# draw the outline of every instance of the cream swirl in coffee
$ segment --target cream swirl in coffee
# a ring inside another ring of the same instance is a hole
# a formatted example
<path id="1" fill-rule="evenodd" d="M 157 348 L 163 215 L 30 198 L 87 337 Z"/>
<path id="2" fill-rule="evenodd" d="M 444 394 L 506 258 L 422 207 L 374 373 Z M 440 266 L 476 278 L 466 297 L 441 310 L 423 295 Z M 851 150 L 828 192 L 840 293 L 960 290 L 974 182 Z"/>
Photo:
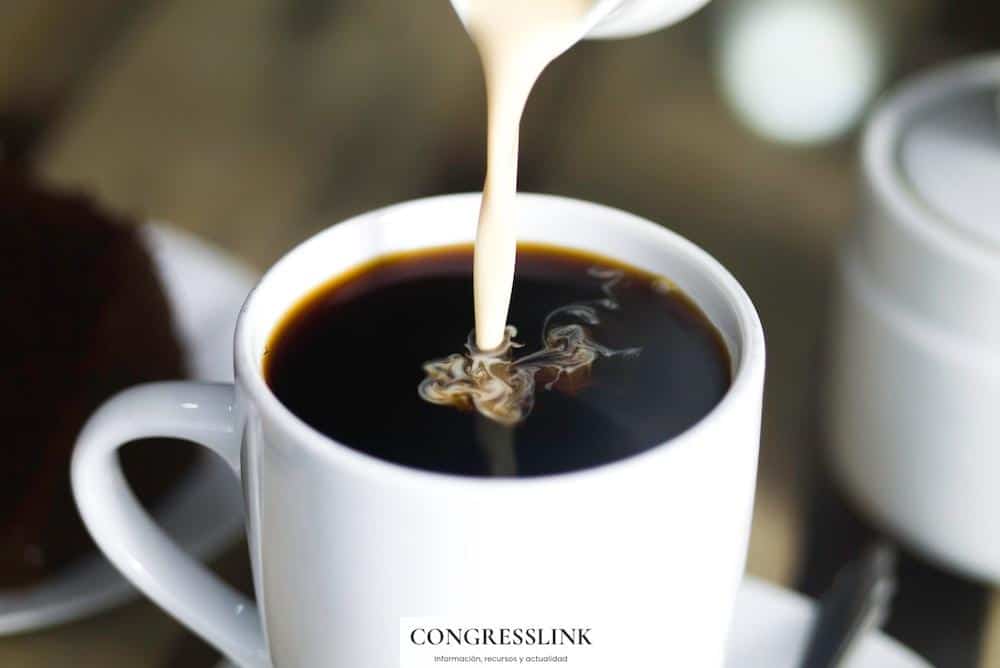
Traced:
<path id="1" fill-rule="evenodd" d="M 516 425 L 529 415 L 534 405 L 536 386 L 540 380 L 548 391 L 560 383 L 569 389 L 589 373 L 591 366 L 599 357 L 636 356 L 641 352 L 641 348 L 612 349 L 592 339 L 590 328 L 600 324 L 601 310 L 612 311 L 620 308 L 612 289 L 624 274 L 618 270 L 591 268 L 590 275 L 603 281 L 603 297 L 589 302 L 575 303 L 552 310 L 543 323 L 541 347 L 535 352 L 515 358 L 514 351 L 523 346 L 513 339 L 518 334 L 515 326 L 507 326 L 502 344 L 498 349 L 486 352 L 479 350 L 471 336 L 466 346 L 468 352 L 429 362 L 424 365 L 426 377 L 419 387 L 420 396 L 432 403 L 476 411 L 485 417 L 508 426 Z"/>

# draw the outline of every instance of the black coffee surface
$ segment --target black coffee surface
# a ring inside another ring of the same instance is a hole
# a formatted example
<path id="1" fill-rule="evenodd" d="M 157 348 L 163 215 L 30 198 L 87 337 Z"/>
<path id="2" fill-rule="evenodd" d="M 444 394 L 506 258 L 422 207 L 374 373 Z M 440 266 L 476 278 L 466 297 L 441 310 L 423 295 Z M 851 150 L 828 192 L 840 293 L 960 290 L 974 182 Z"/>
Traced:
<path id="1" fill-rule="evenodd" d="M 594 340 L 612 349 L 641 348 L 639 355 L 598 358 L 589 371 L 548 389 L 539 381 L 532 413 L 516 427 L 504 427 L 470 411 L 427 403 L 418 394 L 425 362 L 463 351 L 473 323 L 471 246 L 463 246 L 383 259 L 315 290 L 298 304 L 277 328 L 265 352 L 264 366 L 267 383 L 282 403 L 313 428 L 354 449 L 385 460 L 420 469 L 473 476 L 513 475 L 535 476 L 580 470 L 623 459 L 658 445 L 694 425 L 720 401 L 731 383 L 730 358 L 716 329 L 690 300 L 677 290 L 657 289 L 655 277 L 599 257 L 531 245 L 520 245 L 509 322 L 518 328 L 516 359 L 540 349 L 545 316 L 565 305 L 602 299 L 602 281 L 591 274 L 592 268 L 623 270 L 624 275 L 613 290 L 619 309 L 600 312 L 601 323 L 588 329 Z"/>

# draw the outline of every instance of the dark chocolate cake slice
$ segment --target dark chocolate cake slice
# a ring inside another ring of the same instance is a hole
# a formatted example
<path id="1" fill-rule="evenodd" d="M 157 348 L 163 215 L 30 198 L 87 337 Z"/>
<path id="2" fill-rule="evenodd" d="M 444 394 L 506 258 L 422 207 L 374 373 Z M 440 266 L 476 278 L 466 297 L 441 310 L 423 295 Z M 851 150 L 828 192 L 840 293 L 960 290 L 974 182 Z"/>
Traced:
<path id="1" fill-rule="evenodd" d="M 0 588 L 27 586 L 69 564 L 94 548 L 78 516 L 69 484 L 69 463 L 74 441 L 87 417 L 115 392 L 141 382 L 183 377 L 185 360 L 173 329 L 170 308 L 134 222 L 103 212 L 83 196 L 54 193 L 15 175 L 0 173 L 0 306 L 5 317 L 0 333 L 0 352 L 4 357 L 4 377 L 0 384 L 0 411 L 6 431 L 0 446 Z M 156 503 L 189 465 L 195 456 L 191 449 L 173 444 L 144 444 L 123 449 L 125 473 L 144 502 Z"/>

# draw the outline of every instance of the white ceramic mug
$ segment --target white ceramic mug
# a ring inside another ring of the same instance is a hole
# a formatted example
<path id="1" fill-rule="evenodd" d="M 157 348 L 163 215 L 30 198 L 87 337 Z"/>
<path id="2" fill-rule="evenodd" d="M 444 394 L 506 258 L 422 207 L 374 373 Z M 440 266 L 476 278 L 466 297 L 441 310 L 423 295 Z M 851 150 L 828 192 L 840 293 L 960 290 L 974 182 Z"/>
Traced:
<path id="1" fill-rule="evenodd" d="M 580 472 L 524 479 L 469 478 L 410 469 L 365 455 L 319 434 L 287 410 L 269 390 L 260 372 L 264 347 L 280 318 L 310 289 L 370 259 L 393 252 L 472 242 L 479 203 L 477 195 L 454 195 L 396 205 L 333 226 L 291 251 L 264 276 L 243 307 L 235 339 L 235 386 L 179 382 L 140 386 L 114 397 L 93 416 L 79 438 L 72 465 L 73 488 L 84 522 L 111 561 L 151 598 L 242 666 L 388 668 L 400 665 L 402 618 L 586 620 L 626 666 L 721 666 L 729 618 L 744 568 L 755 480 L 764 371 L 764 337 L 752 303 L 733 277 L 706 253 L 666 229 L 623 212 L 588 203 L 547 196 L 520 195 L 521 239 L 600 253 L 670 278 L 697 302 L 721 333 L 733 359 L 733 384 L 719 405 L 688 431 L 635 457 Z M 172 436 L 203 444 L 225 459 L 241 478 L 245 494 L 249 544 L 258 606 L 232 591 L 170 542 L 136 503 L 121 474 L 116 453 L 122 443 L 148 436 Z"/>

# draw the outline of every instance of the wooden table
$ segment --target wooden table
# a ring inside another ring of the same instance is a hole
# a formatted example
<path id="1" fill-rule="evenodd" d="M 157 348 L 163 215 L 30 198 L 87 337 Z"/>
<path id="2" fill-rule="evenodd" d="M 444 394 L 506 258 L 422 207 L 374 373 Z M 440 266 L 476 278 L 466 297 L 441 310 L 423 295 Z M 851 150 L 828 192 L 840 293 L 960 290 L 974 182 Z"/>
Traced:
<path id="1" fill-rule="evenodd" d="M 54 1 L 0 6 L 0 133 L 7 121 L 8 157 L 23 157 L 50 183 L 88 189 L 110 206 L 185 227 L 262 269 L 297 242 L 338 219 L 384 204 L 423 195 L 477 189 L 481 186 L 485 127 L 481 76 L 475 54 L 445 0 L 407 3 L 396 0 L 174 0 L 156 3 L 139 0 Z M 529 106 L 522 135 L 522 189 L 571 195 L 629 209 L 675 229 L 717 256 L 745 285 L 761 312 L 768 336 L 769 370 L 759 484 L 749 562 L 749 572 L 785 585 L 821 591 L 829 582 L 829 555 L 856 553 L 866 529 L 824 484 L 817 435 L 810 427 L 831 260 L 838 239 L 857 209 L 854 142 L 813 149 L 788 149 L 755 137 L 736 121 L 720 100 L 707 44 L 711 17 L 702 16 L 666 33 L 625 42 L 584 44 L 550 67 Z M 0 639 L 0 666 L 209 666 L 216 655 L 148 602 L 137 602 L 106 614 L 39 633 Z M 1000 625 L 995 601 L 984 588 L 941 574 L 920 572 L 916 582 L 939 577 L 944 598 L 914 599 L 914 606 L 958 605 L 974 613 L 961 629 L 935 632 L 949 617 L 942 609 L 912 610 L 920 634 L 898 633 L 944 666 L 1000 666 Z M 220 573 L 249 590 L 244 548 L 238 545 L 217 563 Z M 837 524 L 842 538 L 829 550 L 824 526 Z M 942 650 L 936 637 L 958 639 Z"/>

